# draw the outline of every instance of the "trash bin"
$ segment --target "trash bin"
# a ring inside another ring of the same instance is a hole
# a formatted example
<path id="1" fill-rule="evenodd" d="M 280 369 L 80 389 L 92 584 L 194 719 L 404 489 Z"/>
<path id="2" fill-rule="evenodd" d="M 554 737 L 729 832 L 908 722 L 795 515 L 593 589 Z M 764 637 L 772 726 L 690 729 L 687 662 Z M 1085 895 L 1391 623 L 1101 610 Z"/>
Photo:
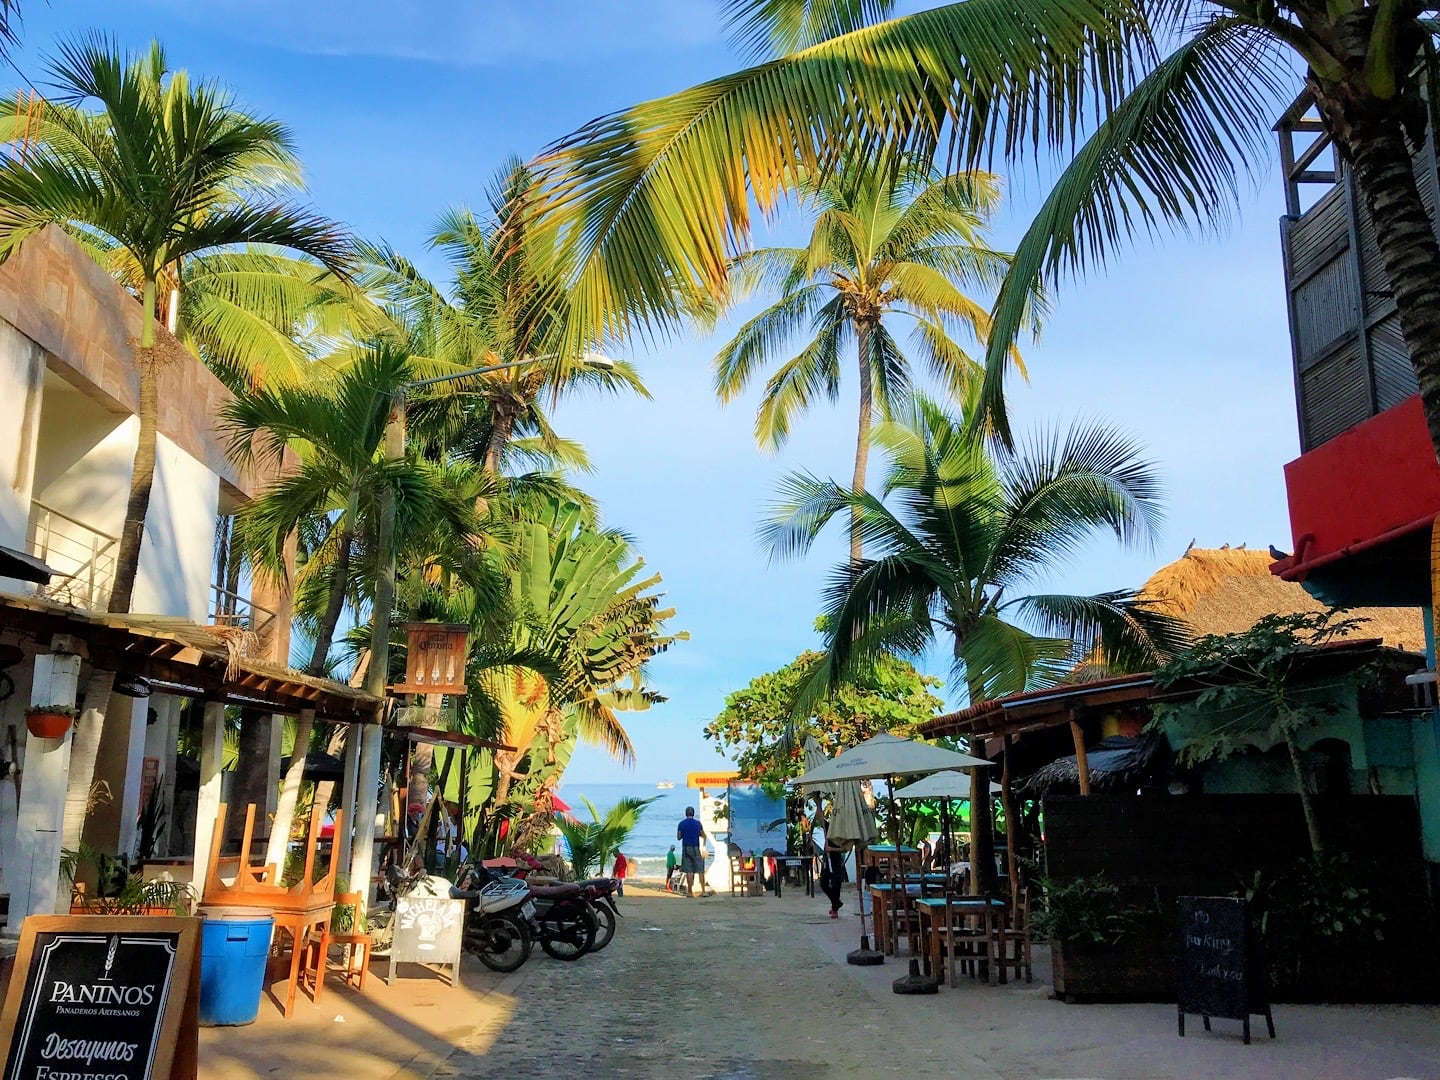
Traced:
<path id="1" fill-rule="evenodd" d="M 199 1003 L 199 1023 L 205 1027 L 252 1024 L 257 1018 L 273 927 L 273 919 L 270 913 L 253 909 L 231 907 L 202 909 L 201 980 Z"/>

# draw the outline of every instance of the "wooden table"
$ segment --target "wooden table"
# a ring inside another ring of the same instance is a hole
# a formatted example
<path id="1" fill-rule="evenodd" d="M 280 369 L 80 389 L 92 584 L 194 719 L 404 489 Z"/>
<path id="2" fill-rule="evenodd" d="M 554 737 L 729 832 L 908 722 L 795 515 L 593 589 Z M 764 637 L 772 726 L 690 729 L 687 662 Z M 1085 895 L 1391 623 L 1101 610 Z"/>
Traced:
<path id="1" fill-rule="evenodd" d="M 882 951 L 894 955 L 896 943 L 890 939 L 889 920 L 890 897 L 893 891 L 899 892 L 886 882 L 879 882 L 869 886 L 872 903 L 874 930 L 877 946 Z M 908 884 L 903 887 L 903 895 L 898 914 L 903 919 L 909 910 L 905 901 L 922 896 L 922 886 L 918 884 Z M 908 924 L 904 934 L 911 939 L 911 954 L 916 953 L 915 942 L 909 931 Z"/>
<path id="2" fill-rule="evenodd" d="M 777 855 L 775 856 L 760 856 L 772 860 L 775 870 L 774 877 L 775 889 L 774 894 L 777 899 L 781 898 L 784 875 L 788 866 L 800 869 L 806 894 L 811 897 L 815 896 L 814 859 L 800 855 Z"/>
<path id="3" fill-rule="evenodd" d="M 998 972 L 998 982 L 1003 984 L 1008 980 L 999 950 L 1002 946 L 1001 933 L 1005 928 L 1008 906 L 1004 901 L 977 897 L 949 898 L 950 926 L 946 926 L 946 898 L 925 897 L 914 899 L 914 905 L 919 917 L 925 960 L 932 973 L 937 974 L 946 932 L 977 918 L 980 922 L 986 948 L 981 962 L 981 974 L 988 981 L 993 981 Z M 945 956 L 949 986 L 956 986 L 954 951 L 953 944 Z"/>

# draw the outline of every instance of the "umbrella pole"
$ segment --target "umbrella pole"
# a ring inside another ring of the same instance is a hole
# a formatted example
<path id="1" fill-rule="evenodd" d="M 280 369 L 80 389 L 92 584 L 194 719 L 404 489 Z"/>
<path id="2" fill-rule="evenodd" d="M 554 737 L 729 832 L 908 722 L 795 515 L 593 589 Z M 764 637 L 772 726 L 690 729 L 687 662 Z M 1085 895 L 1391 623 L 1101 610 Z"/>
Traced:
<path id="1" fill-rule="evenodd" d="M 942 799 L 942 837 L 946 850 L 944 891 L 946 932 L 944 938 L 947 944 L 945 963 L 948 984 L 953 989 L 956 985 L 954 928 L 952 914 L 952 891 L 949 871 L 951 859 L 951 849 L 949 814 L 950 802 L 949 797 Z"/>
<path id="2" fill-rule="evenodd" d="M 859 948 L 847 954 L 847 963 L 857 966 L 875 966 L 883 963 L 883 954 L 870 948 L 870 939 L 866 932 L 864 906 L 864 888 L 862 866 L 862 855 L 863 841 L 854 841 L 856 868 L 857 902 L 861 925 L 861 935 Z"/>
<path id="3" fill-rule="evenodd" d="M 886 776 L 887 791 L 890 801 L 893 826 L 892 833 L 894 847 L 891 863 L 891 890 L 889 910 L 890 944 L 898 951 L 898 933 L 904 903 L 908 896 L 901 854 L 903 832 L 898 803 L 894 796 L 893 777 Z M 905 916 L 904 921 L 910 954 L 907 974 L 893 982 L 892 991 L 899 994 L 932 994 L 938 992 L 938 980 L 923 975 L 920 970 L 919 957 L 915 948 L 915 936 L 909 918 Z"/>

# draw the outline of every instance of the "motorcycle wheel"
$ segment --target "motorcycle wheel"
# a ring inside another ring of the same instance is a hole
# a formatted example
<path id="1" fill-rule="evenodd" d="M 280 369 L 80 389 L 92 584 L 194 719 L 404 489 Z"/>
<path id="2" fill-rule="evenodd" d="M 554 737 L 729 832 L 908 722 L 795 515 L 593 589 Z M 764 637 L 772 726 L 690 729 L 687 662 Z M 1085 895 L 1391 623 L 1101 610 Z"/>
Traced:
<path id="1" fill-rule="evenodd" d="M 540 943 L 545 952 L 553 958 L 565 961 L 575 961 L 592 949 L 596 938 L 597 922 L 587 902 L 562 901 L 553 905 L 540 916 Z"/>
<path id="2" fill-rule="evenodd" d="M 513 972 L 523 965 L 531 953 L 532 943 L 529 931 L 520 919 L 505 913 L 498 913 L 482 917 L 477 926 L 466 932 L 465 945 L 467 950 L 476 954 L 484 965 L 492 970 L 504 973 Z"/>
<path id="3" fill-rule="evenodd" d="M 597 921 L 597 932 L 593 949 L 599 951 L 607 947 L 613 939 L 617 926 L 617 917 L 607 902 L 596 902 L 592 904 L 592 909 Z"/>

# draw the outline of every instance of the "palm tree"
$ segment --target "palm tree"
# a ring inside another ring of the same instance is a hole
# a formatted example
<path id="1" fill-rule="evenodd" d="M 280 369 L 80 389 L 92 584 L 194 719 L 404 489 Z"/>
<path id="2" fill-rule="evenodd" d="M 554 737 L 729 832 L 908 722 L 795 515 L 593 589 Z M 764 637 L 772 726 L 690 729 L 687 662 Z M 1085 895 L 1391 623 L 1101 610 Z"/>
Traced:
<path id="1" fill-rule="evenodd" d="M 934 377 L 961 401 L 981 370 L 951 334 L 958 324 L 983 345 L 989 330 L 988 310 L 961 291 L 965 285 L 993 289 L 1003 276 L 1007 258 L 985 245 L 983 228 L 1000 201 L 997 178 L 979 172 L 942 178 L 908 161 L 895 166 L 850 167 L 840 173 L 808 177 L 799 185 L 802 196 L 818 211 L 807 247 L 757 249 L 737 258 L 730 285 L 738 295 L 767 284 L 779 290 L 780 300 L 744 324 L 714 359 L 716 393 L 724 403 L 741 394 L 759 369 L 801 332 L 815 335 L 767 382 L 755 425 L 756 443 L 772 450 L 785 443 L 796 417 L 822 393 L 838 396 L 843 351 L 854 341 L 859 388 L 859 410 L 852 490 L 865 489 L 871 426 L 875 414 L 886 420 L 911 398 L 910 362 L 891 328 L 902 316 L 912 320 L 912 339 Z M 852 516 L 849 556 L 857 563 L 862 554 L 858 509 Z"/>
<path id="2" fill-rule="evenodd" d="M 229 434 L 231 452 L 240 462 L 263 458 L 277 462 L 288 448 L 299 458 L 299 467 L 286 473 L 237 513 L 237 531 L 256 567 L 273 575 L 285 574 L 285 546 L 290 535 L 301 529 L 314 537 L 305 570 L 323 576 L 325 602 L 314 634 L 314 647 L 305 671 L 324 675 L 335 632 L 346 603 L 360 579 L 358 559 L 372 549 L 382 490 L 388 487 L 396 492 L 396 536 L 421 543 L 444 537 L 472 538 L 481 533 L 473 498 L 467 498 L 466 483 L 443 465 L 418 460 L 390 461 L 385 452 L 385 432 L 392 399 L 411 377 L 410 356 L 394 346 L 376 344 L 332 381 L 307 384 L 260 386 L 236 396 L 222 411 L 222 424 Z"/>
<path id="3" fill-rule="evenodd" d="M 558 771 L 546 769 L 578 739 L 599 746 L 621 762 L 633 761 L 634 749 L 617 713 L 644 710 L 662 699 L 649 688 L 645 679 L 647 662 L 689 634 L 665 630 L 675 611 L 660 607 L 659 574 L 647 574 L 622 533 L 594 528 L 578 505 L 553 500 L 544 513 L 518 524 L 506 598 L 502 604 L 470 604 L 468 621 L 476 628 L 470 659 L 469 733 L 505 743 L 516 750 L 474 756 L 469 804 L 484 830 L 496 822 L 486 808 L 501 808 L 526 778 L 556 779 Z"/>
<path id="4" fill-rule="evenodd" d="M 633 392 L 648 397 L 648 393 L 631 364 L 614 360 L 604 367 L 586 366 L 583 361 L 599 340 L 590 334 L 574 349 L 567 349 L 560 337 L 569 307 L 563 283 L 566 271 L 552 244 L 544 249 L 529 235 L 522 210 L 532 186 L 531 174 L 516 161 L 503 166 L 490 193 L 488 216 L 482 220 L 467 208 L 451 208 L 438 219 L 429 244 L 443 254 L 453 276 L 449 293 L 424 278 L 409 261 L 381 244 L 364 247 L 361 281 L 389 311 L 415 352 L 443 375 L 471 368 L 535 361 L 452 384 L 455 392 L 438 399 L 449 444 L 496 474 L 516 434 L 537 440 L 528 449 L 568 455 L 572 450 L 551 428 L 541 403 L 579 391 Z"/>
<path id="5" fill-rule="evenodd" d="M 1270 125 L 1296 93 L 1292 65 L 1302 64 L 1325 131 L 1348 162 L 1372 219 L 1436 447 L 1440 453 L 1440 250 L 1412 172 L 1410 147 L 1421 140 L 1440 69 L 1436 22 L 1425 5 L 1381 0 L 1059 0 L 1050 4 L 963 0 L 892 19 L 894 0 L 726 0 L 727 17 L 737 38 L 760 56 L 778 57 L 670 96 L 598 118 L 552 146 L 538 164 L 542 212 L 571 245 L 577 271 L 571 300 L 587 326 L 619 331 L 637 318 L 669 322 L 684 315 L 686 296 L 714 289 L 749 232 L 752 197 L 763 211 L 777 205 L 797 167 L 825 166 L 842 154 L 902 146 L 925 156 L 943 151 L 960 167 L 1025 157 L 1044 145 L 1066 167 L 1015 251 L 1011 272 L 997 300 L 987 358 L 986 414 L 1004 429 L 1001 380 L 1005 351 L 1023 322 L 1026 297 L 1038 283 L 1098 267 L 1138 231 L 1213 225 L 1235 206 L 1239 180 L 1268 163 Z"/>
<path id="6" fill-rule="evenodd" d="M 1097 533 L 1110 532 L 1123 544 L 1149 542 L 1160 519 L 1159 483 L 1136 445 L 1106 426 L 1078 424 L 1065 433 L 1042 434 L 1018 450 L 994 450 L 960 420 L 920 397 L 907 417 L 876 428 L 876 441 L 892 459 L 882 498 L 805 475 L 790 476 L 782 486 L 783 500 L 762 535 L 773 555 L 803 555 L 835 515 L 859 510 L 863 538 L 876 556 L 836 568 L 825 597 L 826 658 L 804 696 L 810 700 L 867 668 L 879 655 L 922 653 L 942 638 L 950 649 L 954 680 L 966 686 L 971 703 L 1052 684 L 1102 639 L 1111 663 L 1150 667 L 1169 653 L 1179 636 L 1176 626 L 1122 591 L 1085 596 L 1027 592 L 1036 580 L 1060 567 Z M 988 777 L 972 769 L 972 859 L 975 886 L 984 892 L 994 883 Z"/>
<path id="7" fill-rule="evenodd" d="M 603 874 L 604 867 L 614 853 L 620 850 L 637 825 L 646 808 L 659 797 L 647 798 L 624 797 L 608 810 L 603 819 L 593 803 L 587 798 L 581 797 L 591 815 L 591 822 L 584 823 L 562 814 L 555 814 L 554 822 L 564 836 L 570 851 L 571 868 L 576 880 L 583 880 L 591 875 L 592 870 Z"/>
<path id="8" fill-rule="evenodd" d="M 63 45 L 47 67 L 57 90 L 55 108 L 46 110 L 46 137 L 0 164 L 0 259 L 7 257 L 29 236 L 53 224 L 77 230 L 124 250 L 138 267 L 143 317 L 136 358 L 139 379 L 138 438 L 108 611 L 122 613 L 130 608 L 155 470 L 158 405 L 155 368 L 166 360 L 155 335 L 157 282 L 165 268 L 202 253 L 248 243 L 273 244 L 303 252 L 334 268 L 343 268 L 346 239 L 336 224 L 286 201 L 282 194 L 256 183 L 257 176 L 287 174 L 294 164 L 289 134 L 279 122 L 256 119 L 239 110 L 229 94 L 211 83 L 193 83 L 184 72 L 170 72 L 158 43 L 146 55 L 124 58 L 113 44 L 96 35 Z M 74 738 L 63 834 L 66 847 L 79 844 L 114 674 L 97 669 L 86 687 L 86 712 Z"/>

